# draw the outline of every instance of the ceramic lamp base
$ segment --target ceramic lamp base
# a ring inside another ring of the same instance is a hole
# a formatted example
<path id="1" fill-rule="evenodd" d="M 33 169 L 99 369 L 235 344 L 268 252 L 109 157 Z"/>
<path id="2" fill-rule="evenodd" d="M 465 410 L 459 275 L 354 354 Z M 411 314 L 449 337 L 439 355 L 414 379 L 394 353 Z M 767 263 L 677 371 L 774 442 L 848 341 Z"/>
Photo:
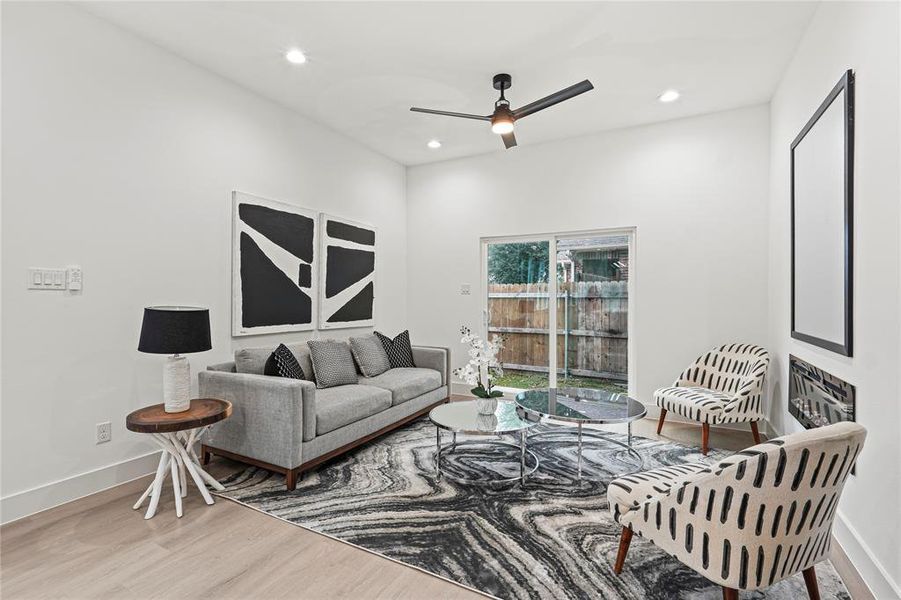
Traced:
<path id="1" fill-rule="evenodd" d="M 186 357 L 177 355 L 168 357 L 164 368 L 163 379 L 164 410 L 168 413 L 175 413 L 187 411 L 190 407 L 190 366 Z"/>
<path id="2" fill-rule="evenodd" d="M 478 415 L 494 415 L 496 411 L 498 404 L 497 398 L 476 398 L 476 404 Z"/>

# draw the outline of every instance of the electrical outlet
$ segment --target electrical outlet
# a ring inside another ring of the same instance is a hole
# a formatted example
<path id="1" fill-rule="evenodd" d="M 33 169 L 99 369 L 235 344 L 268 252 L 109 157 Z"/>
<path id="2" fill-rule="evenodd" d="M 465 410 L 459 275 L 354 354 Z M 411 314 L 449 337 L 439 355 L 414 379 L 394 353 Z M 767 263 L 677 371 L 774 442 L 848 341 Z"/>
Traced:
<path id="1" fill-rule="evenodd" d="M 111 441 L 111 422 L 104 422 L 96 424 L 96 444 L 105 443 Z"/>

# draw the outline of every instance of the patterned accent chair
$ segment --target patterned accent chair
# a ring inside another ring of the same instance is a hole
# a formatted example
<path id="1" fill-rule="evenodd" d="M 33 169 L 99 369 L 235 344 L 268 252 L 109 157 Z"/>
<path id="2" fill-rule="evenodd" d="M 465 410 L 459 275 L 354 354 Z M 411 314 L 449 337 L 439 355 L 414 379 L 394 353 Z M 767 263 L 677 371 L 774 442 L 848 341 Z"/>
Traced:
<path id="1" fill-rule="evenodd" d="M 656 404 L 660 409 L 657 433 L 661 433 L 666 415 L 671 411 L 679 415 L 702 423 L 702 452 L 706 456 L 709 445 L 709 429 L 711 424 L 749 422 L 755 443 L 761 443 L 756 421 L 763 419 L 762 394 L 770 357 L 765 349 L 751 344 L 728 344 L 711 350 L 699 358 L 681 374 L 672 386 L 659 389 L 654 393 Z"/>
<path id="2" fill-rule="evenodd" d="M 785 436 L 743 450 L 714 466 L 691 464 L 660 468 L 615 479 L 608 487 L 608 499 L 614 519 L 623 527 L 614 572 L 621 573 L 633 532 L 646 539 L 713 582 L 722 586 L 725 600 L 738 599 L 738 590 L 757 590 L 802 571 L 811 600 L 819 599 L 814 565 L 827 557 L 831 543 L 832 523 L 844 484 L 864 443 L 867 431 L 857 423 L 844 422 Z"/>

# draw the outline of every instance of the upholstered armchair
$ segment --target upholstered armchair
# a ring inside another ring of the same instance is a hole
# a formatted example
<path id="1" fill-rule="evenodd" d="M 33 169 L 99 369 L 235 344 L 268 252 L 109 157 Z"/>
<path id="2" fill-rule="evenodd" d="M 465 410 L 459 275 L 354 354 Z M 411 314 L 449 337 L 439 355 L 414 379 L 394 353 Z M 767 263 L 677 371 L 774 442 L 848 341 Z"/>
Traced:
<path id="1" fill-rule="evenodd" d="M 679 415 L 702 423 L 702 452 L 706 456 L 709 445 L 709 429 L 711 424 L 749 422 L 755 443 L 761 443 L 756 421 L 763 419 L 762 394 L 770 357 L 765 349 L 751 344 L 728 344 L 709 351 L 698 359 L 682 373 L 672 386 L 658 389 L 655 393 L 655 401 L 660 410 L 657 433 L 661 433 L 667 413 L 671 411 Z"/>
<path id="2" fill-rule="evenodd" d="M 633 533 L 638 534 L 721 587 L 726 600 L 738 598 L 738 590 L 757 590 L 802 571 L 811 600 L 819 599 L 814 565 L 827 557 L 830 548 L 832 523 L 843 487 L 865 440 L 866 430 L 856 423 L 844 422 L 771 440 L 740 452 L 714 466 L 690 464 L 661 468 L 618 478 L 608 486 L 608 499 L 613 517 L 623 527 L 614 572 L 621 573 Z"/>

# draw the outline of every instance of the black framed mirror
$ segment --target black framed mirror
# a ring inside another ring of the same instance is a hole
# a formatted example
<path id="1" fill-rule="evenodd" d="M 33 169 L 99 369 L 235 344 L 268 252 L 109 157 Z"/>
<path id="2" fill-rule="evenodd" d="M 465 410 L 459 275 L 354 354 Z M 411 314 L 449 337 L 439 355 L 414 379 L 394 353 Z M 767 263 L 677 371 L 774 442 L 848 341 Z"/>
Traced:
<path id="1" fill-rule="evenodd" d="M 852 356 L 853 197 L 854 97 L 854 74 L 848 69 L 791 144 L 791 337 L 846 356 Z"/>

